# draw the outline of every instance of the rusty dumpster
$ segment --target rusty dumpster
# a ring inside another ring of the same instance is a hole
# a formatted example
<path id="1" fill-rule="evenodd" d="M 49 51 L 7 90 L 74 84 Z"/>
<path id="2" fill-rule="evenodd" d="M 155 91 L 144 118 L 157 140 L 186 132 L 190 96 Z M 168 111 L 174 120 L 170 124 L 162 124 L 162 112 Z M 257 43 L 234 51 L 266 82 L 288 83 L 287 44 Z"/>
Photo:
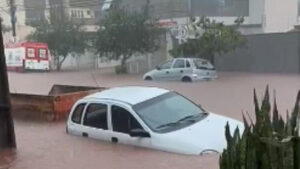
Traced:
<path id="1" fill-rule="evenodd" d="M 54 121 L 63 120 L 67 118 L 70 111 L 74 103 L 79 99 L 93 93 L 105 90 L 105 88 L 97 87 L 76 86 L 64 85 L 53 85 L 48 95 L 20 94 L 22 93 L 11 93 L 12 110 L 14 118 L 30 119 L 46 121 Z"/>

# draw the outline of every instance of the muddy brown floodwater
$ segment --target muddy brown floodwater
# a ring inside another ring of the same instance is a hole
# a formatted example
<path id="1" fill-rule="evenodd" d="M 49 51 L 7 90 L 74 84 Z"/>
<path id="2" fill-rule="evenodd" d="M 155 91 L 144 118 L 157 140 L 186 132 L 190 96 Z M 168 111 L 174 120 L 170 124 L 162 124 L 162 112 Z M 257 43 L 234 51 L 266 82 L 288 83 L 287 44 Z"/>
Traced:
<path id="1" fill-rule="evenodd" d="M 297 92 L 300 88 L 300 75 L 290 74 L 263 74 L 241 73 L 219 73 L 220 78 L 214 81 L 194 83 L 166 82 L 146 82 L 141 80 L 141 75 L 126 75 L 116 76 L 108 70 L 100 70 L 96 71 L 71 72 L 51 73 L 27 73 L 23 74 L 15 73 L 9 73 L 10 89 L 14 92 L 25 93 L 46 94 L 53 84 L 85 85 L 110 87 L 132 85 L 155 86 L 177 91 L 181 93 L 210 111 L 223 115 L 242 120 L 241 110 L 248 111 L 253 118 L 253 88 L 257 88 L 258 96 L 262 97 L 265 86 L 269 83 L 271 91 L 276 90 L 279 110 L 284 113 L 293 107 Z M 178 169 L 218 169 L 218 155 L 198 156 L 190 156 L 174 154 L 122 145 L 108 143 L 95 140 L 72 136 L 65 134 L 65 122 L 53 123 L 40 123 L 15 120 L 16 135 L 18 147 L 17 152 L 17 158 L 10 168 L 15 169 L 76 169 L 89 168 L 119 169 L 123 168 L 134 169 L 163 169 L 167 168 Z"/>

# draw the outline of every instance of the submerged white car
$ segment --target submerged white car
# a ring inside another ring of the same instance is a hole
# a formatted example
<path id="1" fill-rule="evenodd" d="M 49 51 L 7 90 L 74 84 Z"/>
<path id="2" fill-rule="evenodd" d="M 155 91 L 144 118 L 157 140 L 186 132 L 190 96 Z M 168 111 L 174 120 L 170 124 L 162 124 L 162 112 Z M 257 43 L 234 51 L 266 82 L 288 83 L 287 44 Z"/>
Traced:
<path id="1" fill-rule="evenodd" d="M 88 96 L 78 101 L 74 105 L 69 116 L 67 123 L 67 133 L 80 136 L 93 138 L 110 142 L 132 145 L 175 153 L 194 155 L 198 155 L 211 152 L 222 152 L 227 144 L 225 138 L 225 126 L 228 121 L 232 131 L 238 126 L 242 133 L 244 127 L 241 122 L 222 116 L 207 112 L 197 105 L 183 96 L 175 92 L 153 87 L 121 87 L 107 90 Z"/>
<path id="2" fill-rule="evenodd" d="M 159 66 L 155 67 L 157 68 L 146 73 L 143 77 L 144 80 L 167 80 L 176 81 L 191 82 L 205 80 L 212 80 L 217 78 L 217 75 L 215 67 L 207 60 L 203 59 L 195 58 L 175 58 L 177 59 L 172 59 L 167 61 Z"/>

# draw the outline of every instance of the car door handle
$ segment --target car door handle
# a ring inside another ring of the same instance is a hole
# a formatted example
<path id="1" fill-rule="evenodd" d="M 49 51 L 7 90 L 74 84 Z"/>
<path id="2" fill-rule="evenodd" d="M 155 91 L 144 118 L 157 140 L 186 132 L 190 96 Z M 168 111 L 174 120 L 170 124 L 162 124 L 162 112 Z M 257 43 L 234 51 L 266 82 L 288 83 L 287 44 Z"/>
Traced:
<path id="1" fill-rule="evenodd" d="M 83 137 L 88 137 L 88 133 L 84 132 L 82 134 Z"/>
<path id="2" fill-rule="evenodd" d="M 180 73 L 183 73 L 183 70 L 180 70 Z"/>
<path id="3" fill-rule="evenodd" d="M 118 138 L 114 137 L 112 137 L 111 140 L 113 143 L 118 143 Z"/>
<path id="4" fill-rule="evenodd" d="M 166 71 L 166 74 L 169 74 L 169 71 Z"/>

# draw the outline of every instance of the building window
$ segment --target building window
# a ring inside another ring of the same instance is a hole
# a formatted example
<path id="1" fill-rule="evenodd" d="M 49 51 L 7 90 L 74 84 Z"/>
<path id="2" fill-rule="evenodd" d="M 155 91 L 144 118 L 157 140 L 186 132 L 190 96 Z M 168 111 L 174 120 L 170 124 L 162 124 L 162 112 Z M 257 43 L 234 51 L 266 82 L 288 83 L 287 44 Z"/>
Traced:
<path id="1" fill-rule="evenodd" d="M 80 11 L 81 17 L 82 18 L 84 18 L 84 15 L 82 10 Z"/>
<path id="2" fill-rule="evenodd" d="M 103 6 L 102 7 L 102 11 L 105 11 L 111 9 L 112 5 L 112 1 L 114 0 L 105 0 Z"/>
<path id="3" fill-rule="evenodd" d="M 79 18 L 80 18 L 80 11 L 77 10 L 76 13 L 77 13 L 76 17 Z"/>

